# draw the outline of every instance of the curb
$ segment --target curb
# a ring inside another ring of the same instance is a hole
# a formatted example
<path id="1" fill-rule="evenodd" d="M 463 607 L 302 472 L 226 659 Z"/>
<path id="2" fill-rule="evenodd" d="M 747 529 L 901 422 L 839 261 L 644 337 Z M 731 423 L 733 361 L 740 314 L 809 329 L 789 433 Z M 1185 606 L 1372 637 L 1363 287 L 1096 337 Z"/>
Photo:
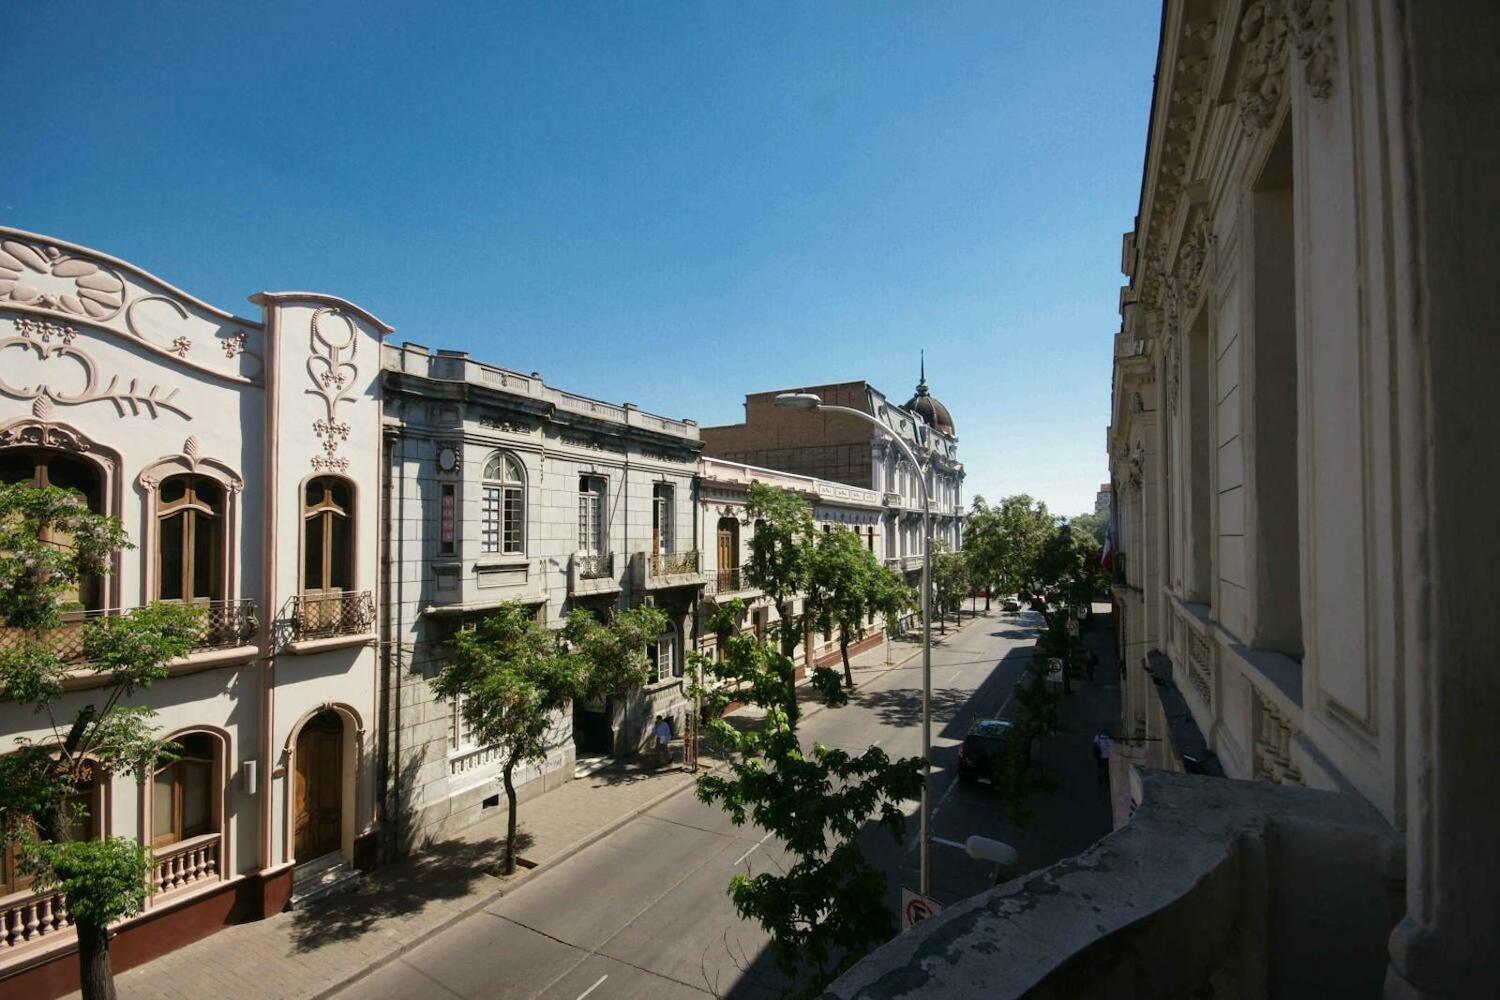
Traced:
<path id="1" fill-rule="evenodd" d="M 695 779 L 660 794 L 568 845 L 534 867 L 506 882 L 504 886 L 486 894 L 386 953 L 381 958 L 311 995 L 308 1000 L 326 1000 L 361 981 L 463 920 L 524 885 L 539 875 L 613 833 L 655 807 L 696 785 Z M 710 772 L 723 765 L 716 765 L 706 769 Z"/>

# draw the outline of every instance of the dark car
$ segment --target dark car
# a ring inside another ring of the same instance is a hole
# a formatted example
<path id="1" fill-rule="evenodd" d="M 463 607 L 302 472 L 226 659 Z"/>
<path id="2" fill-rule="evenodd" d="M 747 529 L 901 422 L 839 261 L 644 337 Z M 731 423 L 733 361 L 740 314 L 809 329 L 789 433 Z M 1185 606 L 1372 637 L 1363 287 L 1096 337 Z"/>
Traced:
<path id="1" fill-rule="evenodd" d="M 959 749 L 958 770 L 960 778 L 969 779 L 985 778 L 993 780 L 995 771 L 1007 744 L 1012 724 L 1007 720 L 985 719 L 974 723 Z"/>

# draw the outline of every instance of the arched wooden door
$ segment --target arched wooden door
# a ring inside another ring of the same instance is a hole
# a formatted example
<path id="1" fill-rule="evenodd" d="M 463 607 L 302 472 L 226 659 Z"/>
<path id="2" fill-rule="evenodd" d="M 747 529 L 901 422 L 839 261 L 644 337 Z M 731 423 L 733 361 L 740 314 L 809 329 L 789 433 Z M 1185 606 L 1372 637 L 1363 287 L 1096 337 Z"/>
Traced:
<path id="1" fill-rule="evenodd" d="M 298 736 L 295 753 L 294 820 L 294 856 L 297 863 L 305 862 L 339 850 L 342 838 L 343 721 L 335 711 L 323 711 L 307 722 Z"/>

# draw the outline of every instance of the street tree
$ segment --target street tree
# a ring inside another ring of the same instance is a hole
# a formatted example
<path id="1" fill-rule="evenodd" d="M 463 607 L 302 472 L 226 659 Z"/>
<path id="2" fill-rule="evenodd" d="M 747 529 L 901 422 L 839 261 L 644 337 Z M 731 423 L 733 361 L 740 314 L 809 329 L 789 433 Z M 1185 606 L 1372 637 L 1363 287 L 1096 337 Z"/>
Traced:
<path id="1" fill-rule="evenodd" d="M 949 613 L 956 613 L 961 607 L 962 600 L 970 590 L 968 563 L 962 553 L 948 550 L 945 544 L 939 542 L 932 558 L 932 581 L 935 609 L 941 628 L 945 633 L 945 616 Z"/>
<path id="2" fill-rule="evenodd" d="M 893 593 L 892 577 L 899 582 L 899 575 L 884 567 L 856 533 L 840 530 L 821 534 L 809 561 L 808 586 L 808 615 L 812 617 L 815 629 L 837 629 L 846 688 L 854 687 L 848 649 L 851 644 L 864 636 L 866 621 L 878 610 L 887 593 Z"/>
<path id="3" fill-rule="evenodd" d="M 816 543 L 816 532 L 811 510 L 805 499 L 795 493 L 759 482 L 751 482 L 744 512 L 746 523 L 753 526 L 749 559 L 744 570 L 748 583 L 764 592 L 776 608 L 778 616 L 776 628 L 781 654 L 790 659 L 801 636 L 800 623 L 791 611 L 797 596 L 807 592 L 809 567 Z"/>
<path id="4" fill-rule="evenodd" d="M 50 736 L 41 742 L 18 737 L 15 750 L 0 757 L 0 827 L 7 843 L 21 844 L 21 867 L 43 890 L 61 891 L 77 933 L 81 989 L 86 1000 L 111 1000 L 115 995 L 108 940 L 108 925 L 139 912 L 145 901 L 152 861 L 145 847 L 124 837 L 90 841 L 88 806 L 79 801 L 78 788 L 116 773 L 132 772 L 143 778 L 170 758 L 174 745 L 160 738 L 150 708 L 124 704 L 131 695 L 168 675 L 167 663 L 189 653 L 202 634 L 202 613 L 188 605 L 156 604 L 81 624 L 63 621 L 63 608 L 74 600 L 82 580 L 107 574 L 114 554 L 131 543 L 117 519 L 92 513 L 77 493 L 57 488 L 3 483 L 0 496 L 0 699 L 30 705 L 47 720 Z M 57 640 L 69 632 L 80 633 L 85 671 L 99 700 L 64 699 L 63 683 L 71 667 L 57 652 Z"/>
<path id="5" fill-rule="evenodd" d="M 992 594 L 1001 590 L 1005 579 L 1004 547 L 999 508 L 989 506 L 982 495 L 976 495 L 973 499 L 970 512 L 965 522 L 962 550 L 969 564 L 970 575 L 975 587 L 985 589 L 986 601 L 985 611 L 990 610 L 990 599 Z"/>
<path id="6" fill-rule="evenodd" d="M 895 932 L 894 918 L 884 903 L 886 878 L 861 852 L 856 839 L 865 822 L 876 820 L 900 840 L 905 828 L 904 802 L 920 795 L 921 758 L 892 760 L 877 746 L 857 755 L 816 744 L 805 753 L 797 735 L 792 660 L 751 635 L 729 637 L 724 659 L 711 667 L 734 691 L 720 696 L 746 700 L 765 710 L 762 727 L 742 732 L 720 718 L 708 723 L 717 740 L 733 752 L 726 772 L 700 776 L 696 795 L 706 803 L 719 803 L 737 826 L 749 820 L 784 842 L 796 861 L 782 873 L 736 874 L 728 889 L 738 913 L 760 924 L 771 935 L 774 961 L 795 985 L 791 995 L 814 997 L 841 972 Z M 836 691 L 838 674 L 827 670 Z"/>
<path id="7" fill-rule="evenodd" d="M 1037 565 L 1044 545 L 1055 529 L 1055 520 L 1044 503 L 1023 493 L 1001 499 L 998 509 L 999 585 L 1006 593 L 1033 589 L 1037 582 Z"/>

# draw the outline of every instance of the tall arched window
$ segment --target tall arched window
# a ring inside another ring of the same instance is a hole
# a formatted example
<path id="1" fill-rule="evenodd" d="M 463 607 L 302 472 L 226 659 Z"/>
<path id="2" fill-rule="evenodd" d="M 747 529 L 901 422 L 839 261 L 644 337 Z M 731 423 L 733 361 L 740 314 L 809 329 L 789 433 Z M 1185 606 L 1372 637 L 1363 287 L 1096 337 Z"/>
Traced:
<path id="1" fill-rule="evenodd" d="M 217 739 L 208 733 L 192 733 L 174 738 L 180 748 L 178 759 L 154 771 L 151 793 L 151 845 L 159 847 L 213 832 L 216 821 L 215 796 L 219 793 L 216 760 Z"/>
<path id="2" fill-rule="evenodd" d="M 157 509 L 158 525 L 157 599 L 166 601 L 187 600 L 216 600 L 223 597 L 222 547 L 223 543 L 225 490 L 218 482 L 203 476 L 177 475 L 163 480 L 159 488 Z"/>
<path id="3" fill-rule="evenodd" d="M 353 577 L 353 493 L 348 481 L 335 477 L 312 478 L 306 485 L 304 501 L 303 592 L 342 591 L 351 589 Z"/>
<path id="4" fill-rule="evenodd" d="M 482 551 L 488 553 L 521 554 L 525 552 L 525 470 L 518 458 L 508 453 L 498 453 L 490 457 L 484 468 L 481 497 L 482 509 Z"/>
<path id="5" fill-rule="evenodd" d="M 81 495 L 89 509 L 95 513 L 105 513 L 102 481 L 97 467 L 90 461 L 69 453 L 42 448 L 15 448 L 0 451 L 0 481 L 7 483 L 24 483 L 39 487 L 50 486 L 72 490 Z M 76 601 L 89 611 L 103 607 L 103 589 L 99 578 L 90 576 L 80 580 L 76 593 L 61 595 L 65 605 Z M 60 534 L 47 540 L 63 547 L 71 546 L 71 538 Z"/>

